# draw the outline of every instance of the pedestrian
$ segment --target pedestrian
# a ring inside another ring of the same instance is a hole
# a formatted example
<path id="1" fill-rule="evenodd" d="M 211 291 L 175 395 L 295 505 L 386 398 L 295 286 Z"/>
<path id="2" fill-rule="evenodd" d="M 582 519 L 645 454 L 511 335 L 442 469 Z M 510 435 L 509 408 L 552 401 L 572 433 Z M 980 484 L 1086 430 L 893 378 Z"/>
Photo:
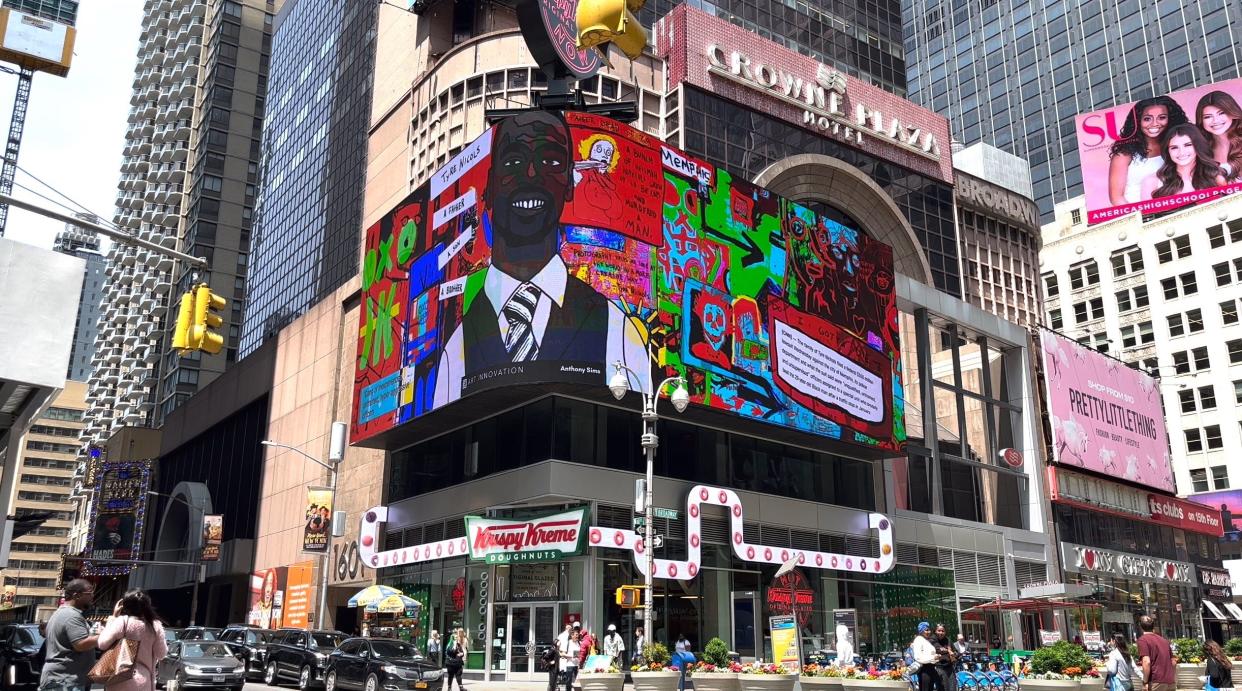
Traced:
<path id="1" fill-rule="evenodd" d="M 1144 687 L 1144 691 L 1175 691 L 1176 676 L 1172 661 L 1172 650 L 1169 642 L 1154 632 L 1155 620 L 1151 615 L 1142 615 L 1139 620 L 1140 628 L 1142 632 L 1137 642 L 1140 658 Z"/>
<path id="2" fill-rule="evenodd" d="M 46 648 L 45 661 L 41 670 L 39 686 L 40 691 L 87 691 L 90 687 L 88 674 L 96 659 L 95 653 L 98 637 L 91 634 L 91 630 L 83 614 L 93 603 L 95 589 L 92 583 L 84 579 L 75 579 L 66 584 L 64 592 L 65 602 L 51 617 L 47 623 Z"/>
<path id="3" fill-rule="evenodd" d="M 680 670 L 679 684 L 678 687 L 679 691 L 685 691 L 685 683 L 687 667 L 696 660 L 691 652 L 691 644 L 687 637 L 682 632 L 675 643 L 674 665 Z"/>
<path id="4" fill-rule="evenodd" d="M 442 646 L 438 630 L 432 629 L 429 633 L 426 649 L 428 659 L 439 667 L 440 666 L 441 648 Z"/>
<path id="5" fill-rule="evenodd" d="M 1129 644 L 1124 633 L 1115 633 L 1112 640 L 1113 646 L 1106 660 L 1106 691 L 1133 691 L 1134 663 L 1129 651 Z"/>
<path id="6" fill-rule="evenodd" d="M 540 659 L 542 667 L 548 674 L 548 680 L 547 691 L 557 691 L 557 682 L 560 669 L 558 648 L 554 645 L 549 645 L 545 649 Z"/>
<path id="7" fill-rule="evenodd" d="M 586 660 L 590 655 L 595 654 L 595 639 L 588 627 L 582 627 L 579 642 L 579 655 L 578 660 L 579 668 L 585 667 Z"/>
<path id="8" fill-rule="evenodd" d="M 939 679 L 940 687 L 946 691 L 956 691 L 956 655 L 953 650 L 944 624 L 937 624 L 934 630 L 933 640 L 938 656 L 936 668 Z"/>
<path id="9" fill-rule="evenodd" d="M 929 622 L 920 622 L 917 627 L 917 634 L 910 645 L 913 661 L 917 666 L 917 679 L 918 691 L 931 691 L 940 686 L 935 666 L 939 658 L 934 645 L 930 639 L 931 629 Z"/>
<path id="10" fill-rule="evenodd" d="M 452 691 L 454 678 L 456 679 L 458 688 L 464 690 L 462 679 L 465 658 L 468 650 L 468 638 L 464 628 L 457 628 L 445 649 L 445 665 L 447 680 L 447 690 Z"/>
<path id="11" fill-rule="evenodd" d="M 643 627 L 640 626 L 635 628 L 635 636 L 633 654 L 632 659 L 634 664 L 642 664 L 644 660 L 644 655 L 645 639 Z"/>
<path id="12" fill-rule="evenodd" d="M 126 679 L 106 682 L 105 691 L 155 691 L 155 665 L 167 656 L 167 645 L 162 624 L 158 619 L 148 593 L 138 588 L 127 592 L 115 605 L 112 613 L 98 639 L 98 647 L 101 651 L 110 649 L 117 645 L 122 645 L 124 640 L 138 641 L 137 651 L 133 658 L 133 674 Z"/>
<path id="13" fill-rule="evenodd" d="M 963 634 L 959 633 L 957 636 L 953 646 L 954 651 L 960 659 L 962 657 L 969 654 L 970 648 Z"/>
<path id="14" fill-rule="evenodd" d="M 560 669 L 565 685 L 565 691 L 572 691 L 578 668 L 578 659 L 580 651 L 580 628 L 574 628 L 565 643 L 559 647 Z"/>
<path id="15" fill-rule="evenodd" d="M 1219 644 L 1214 640 L 1208 640 L 1205 647 L 1207 658 L 1206 668 L 1208 679 L 1206 688 L 1209 691 L 1222 689 L 1233 688 L 1232 675 L 1232 663 Z"/>
<path id="16" fill-rule="evenodd" d="M 994 633 L 991 638 L 991 647 L 993 650 L 997 650 L 1001 649 L 1003 642 L 1000 634 Z"/>
<path id="17" fill-rule="evenodd" d="M 611 658 L 613 664 L 620 668 L 623 662 L 625 647 L 623 638 L 618 634 L 616 624 L 610 624 L 607 630 L 608 632 L 603 641 L 603 653 Z"/>
<path id="18" fill-rule="evenodd" d="M 558 635 L 557 644 L 558 649 L 567 644 L 572 635 L 573 629 L 573 622 L 569 623 L 566 623 L 562 632 Z"/>

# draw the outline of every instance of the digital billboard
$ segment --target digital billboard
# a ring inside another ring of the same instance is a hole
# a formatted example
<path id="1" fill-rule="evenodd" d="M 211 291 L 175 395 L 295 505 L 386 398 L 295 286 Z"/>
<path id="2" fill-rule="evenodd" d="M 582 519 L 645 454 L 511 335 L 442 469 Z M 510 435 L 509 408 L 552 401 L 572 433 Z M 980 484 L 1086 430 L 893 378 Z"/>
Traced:
<path id="1" fill-rule="evenodd" d="M 629 388 L 646 390 L 651 380 L 684 375 L 694 404 L 885 451 L 900 452 L 905 441 L 892 249 L 861 232 L 695 159 L 629 126 L 593 114 L 530 112 L 503 120 L 469 145 L 367 231 L 352 440 L 361 441 L 479 391 L 535 382 L 588 384 L 603 390 L 619 362 L 633 372 Z"/>
<path id="2" fill-rule="evenodd" d="M 1138 211 L 1144 214 L 1158 213 L 1208 201 L 1242 188 L 1242 79 L 1231 80 L 1175 92 L 1076 116 L 1076 129 L 1089 224 L 1105 221 Z"/>
<path id="3" fill-rule="evenodd" d="M 1236 542 L 1242 540 L 1242 490 L 1223 490 L 1212 492 L 1194 494 L 1187 498 L 1192 501 L 1220 511 L 1221 516 L 1222 532 L 1226 541 Z"/>
<path id="4" fill-rule="evenodd" d="M 1158 384 L 1154 378 L 1047 329 L 1040 329 L 1040 337 L 1048 408 L 1053 440 L 1053 462 L 1110 476 L 1171 493 L 1176 492 L 1168 450 L 1167 436 Z"/>

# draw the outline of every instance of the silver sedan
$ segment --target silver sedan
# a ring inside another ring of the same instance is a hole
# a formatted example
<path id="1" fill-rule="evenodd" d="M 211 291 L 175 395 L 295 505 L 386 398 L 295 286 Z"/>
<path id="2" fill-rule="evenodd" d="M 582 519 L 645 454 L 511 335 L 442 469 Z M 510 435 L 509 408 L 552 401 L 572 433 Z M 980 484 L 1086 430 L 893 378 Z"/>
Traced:
<path id="1" fill-rule="evenodd" d="M 227 688 L 240 691 L 245 684 L 245 667 L 243 661 L 237 657 L 235 652 L 228 644 L 212 641 L 176 641 L 169 644 L 167 656 L 157 664 L 157 685 L 162 687 L 170 680 L 175 680 L 178 688 L 196 687 Z"/>

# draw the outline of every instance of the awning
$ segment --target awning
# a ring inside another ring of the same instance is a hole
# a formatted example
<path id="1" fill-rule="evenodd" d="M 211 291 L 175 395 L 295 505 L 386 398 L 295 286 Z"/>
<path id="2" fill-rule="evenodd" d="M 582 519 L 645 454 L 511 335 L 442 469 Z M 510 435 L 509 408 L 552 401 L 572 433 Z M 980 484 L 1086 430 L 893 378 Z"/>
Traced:
<path id="1" fill-rule="evenodd" d="M 1238 621 L 1242 622 L 1242 607 L 1240 607 L 1236 604 L 1232 602 L 1226 602 L 1222 604 L 1232 617 Z"/>
<path id="2" fill-rule="evenodd" d="M 1214 618 L 1225 622 L 1228 618 L 1226 616 L 1216 604 L 1210 601 L 1204 600 L 1203 603 L 1204 607 L 1208 612 L 1211 618 Z"/>
<path id="3" fill-rule="evenodd" d="M 963 611 L 991 611 L 995 612 L 1014 611 L 1032 612 L 1047 611 L 1051 612 L 1069 609 L 1098 609 L 1102 607 L 1099 603 L 1028 598 L 1013 600 L 1002 600 L 998 599 L 973 606 Z"/>

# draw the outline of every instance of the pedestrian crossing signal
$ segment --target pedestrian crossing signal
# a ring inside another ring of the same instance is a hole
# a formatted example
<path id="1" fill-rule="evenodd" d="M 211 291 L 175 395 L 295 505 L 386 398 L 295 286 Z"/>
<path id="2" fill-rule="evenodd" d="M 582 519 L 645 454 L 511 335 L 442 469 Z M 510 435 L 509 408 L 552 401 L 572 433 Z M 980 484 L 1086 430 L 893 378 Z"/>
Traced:
<path id="1" fill-rule="evenodd" d="M 643 586 L 624 585 L 617 588 L 615 595 L 615 601 L 617 605 L 623 608 L 640 608 L 643 606 L 642 599 Z"/>

